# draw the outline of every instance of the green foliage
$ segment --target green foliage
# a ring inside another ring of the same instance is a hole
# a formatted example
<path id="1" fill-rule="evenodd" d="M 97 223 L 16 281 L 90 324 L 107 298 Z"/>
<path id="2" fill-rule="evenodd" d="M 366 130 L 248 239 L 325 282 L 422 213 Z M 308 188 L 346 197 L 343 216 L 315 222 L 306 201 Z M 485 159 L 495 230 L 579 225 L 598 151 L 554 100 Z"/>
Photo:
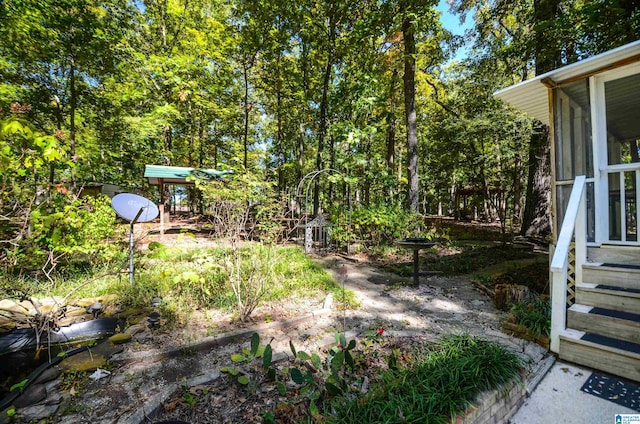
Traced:
<path id="1" fill-rule="evenodd" d="M 486 267 L 500 263 L 505 261 L 532 257 L 532 252 L 522 249 L 505 248 L 498 246 L 482 246 L 466 245 L 457 247 L 449 247 L 455 250 L 455 253 L 446 256 L 434 258 L 425 258 L 427 269 L 441 271 L 447 274 L 460 274 L 474 272 Z"/>
<path id="2" fill-rule="evenodd" d="M 319 413 L 318 403 L 322 404 L 334 396 L 345 396 L 352 391 L 352 388 L 358 377 L 355 372 L 355 363 L 353 352 L 356 346 L 356 340 L 346 341 L 345 334 L 335 334 L 336 345 L 329 349 L 327 358 L 323 361 L 317 353 L 310 355 L 304 351 L 296 350 L 294 346 L 290 341 L 290 346 L 294 361 L 293 367 L 289 369 L 290 379 L 299 386 L 298 391 L 299 396 L 308 400 L 310 414 L 316 417 Z"/>
<path id="3" fill-rule="evenodd" d="M 230 181 L 212 181 L 200 179 L 195 179 L 195 184 L 202 192 L 204 201 L 216 221 L 214 227 L 217 236 L 236 242 L 247 236 L 247 228 L 257 216 L 263 224 L 262 231 L 267 241 L 274 241 L 274 236 L 277 240 L 277 229 L 272 228 L 267 222 L 271 221 L 275 212 L 274 201 L 273 183 L 262 179 L 258 171 L 252 173 L 242 172 L 236 173 Z"/>
<path id="4" fill-rule="evenodd" d="M 421 218 L 397 204 L 391 203 L 383 203 L 378 205 L 357 207 L 352 210 L 339 210 L 332 214 L 331 219 L 337 226 L 332 231 L 332 237 L 341 247 L 355 240 L 362 240 L 377 245 L 391 244 L 396 240 L 414 234 L 416 230 L 420 226 Z"/>
<path id="5" fill-rule="evenodd" d="M 478 394 L 486 390 L 493 390 L 510 381 L 517 380 L 521 365 L 517 356 L 502 346 L 486 340 L 465 335 L 445 337 L 439 345 L 435 345 L 416 364 L 400 370 L 391 369 L 383 374 L 380 383 L 371 389 L 365 396 L 334 403 L 335 412 L 329 422 L 338 423 L 386 422 L 393 423 L 410 422 L 449 423 L 457 414 L 462 413 Z"/>
<path id="6" fill-rule="evenodd" d="M 94 266 L 109 262 L 114 259 L 121 259 L 121 248 L 111 241 L 116 233 L 116 218 L 107 196 L 74 198 L 60 194 L 56 196 L 48 211 L 40 209 L 33 210 L 31 214 L 32 233 L 30 238 L 31 244 L 26 253 L 40 259 L 51 252 L 54 256 L 63 258 L 67 263 L 90 262 Z"/>
<path id="7" fill-rule="evenodd" d="M 513 318 L 514 323 L 526 328 L 538 336 L 549 336 L 551 328 L 551 304 L 549 300 L 544 298 L 539 297 L 527 301 L 514 304 L 510 310 L 510 314 Z"/>
<path id="8" fill-rule="evenodd" d="M 235 353 L 230 356 L 233 363 L 240 364 L 245 364 L 244 370 L 234 367 L 221 367 L 220 371 L 236 378 L 236 381 L 243 386 L 247 386 L 251 390 L 256 390 L 259 386 L 267 381 L 273 382 L 277 382 L 277 374 L 272 362 L 272 348 L 270 343 L 264 345 L 260 345 L 260 338 L 258 333 L 253 333 L 250 342 L 250 349 L 243 349 L 241 353 Z"/>
<path id="9" fill-rule="evenodd" d="M 115 216 L 107 197 L 92 198 L 88 197 L 78 199 L 63 185 L 53 186 L 45 179 L 51 169 L 65 164 L 65 153 L 56 137 L 37 134 L 26 121 L 13 117 L 0 122 L 0 193 L 0 228 L 5 235 L 1 245 L 4 255 L 0 255 L 1 264 L 6 272 L 41 270 L 51 271 L 60 263 L 66 264 L 92 261 L 92 266 L 108 262 L 119 256 L 110 240 L 115 234 Z"/>
<path id="10" fill-rule="evenodd" d="M 40 190 L 47 188 L 48 184 L 44 178 L 46 167 L 55 166 L 63 161 L 64 153 L 56 138 L 36 132 L 25 120 L 13 116 L 6 119 L 0 119 L 0 231 L 3 235 L 0 245 L 1 250 L 0 259 L 2 267 L 9 270 L 20 269 L 24 260 L 25 238 L 28 234 L 29 222 L 29 217 Z"/>
<path id="11" fill-rule="evenodd" d="M 190 408 L 194 408 L 197 403 L 197 397 L 192 394 L 187 386 L 183 385 L 181 386 L 182 394 L 182 398 L 188 406 Z"/>
<path id="12" fill-rule="evenodd" d="M 11 386 L 9 391 L 11 392 L 18 389 L 22 389 L 25 387 L 29 380 L 27 379 L 25 379 Z"/>
<path id="13" fill-rule="evenodd" d="M 336 344 L 329 351 L 325 361 L 316 353 L 309 354 L 304 351 L 297 350 L 291 341 L 289 343 L 292 354 L 292 367 L 273 368 L 271 344 L 261 346 L 258 333 L 254 333 L 251 338 L 250 349 L 243 349 L 241 353 L 236 353 L 231 356 L 231 360 L 237 364 L 244 364 L 242 369 L 234 367 L 224 367 L 220 370 L 236 378 L 240 384 L 248 387 L 248 391 L 255 391 L 260 386 L 266 384 L 274 384 L 282 397 L 289 393 L 285 381 L 289 379 L 298 386 L 293 393 L 297 393 L 296 399 L 290 401 L 295 402 L 305 398 L 309 405 L 309 412 L 311 416 L 319 416 L 319 405 L 337 396 L 345 396 L 353 391 L 358 384 L 359 377 L 355 371 L 356 365 L 353 353 L 356 346 L 356 340 L 347 341 L 344 334 L 335 334 Z"/>

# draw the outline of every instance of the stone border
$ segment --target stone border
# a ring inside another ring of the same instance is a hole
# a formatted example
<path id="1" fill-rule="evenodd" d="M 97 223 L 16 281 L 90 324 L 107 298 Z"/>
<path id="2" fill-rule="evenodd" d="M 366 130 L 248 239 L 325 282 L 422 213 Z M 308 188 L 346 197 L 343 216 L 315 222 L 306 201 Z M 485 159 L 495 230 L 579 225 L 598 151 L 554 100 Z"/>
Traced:
<path id="1" fill-rule="evenodd" d="M 286 320 L 259 324 L 255 326 L 201 339 L 200 341 L 172 348 L 166 351 L 158 352 L 143 351 L 113 355 L 109 360 L 119 363 L 124 363 L 142 361 L 149 362 L 178 357 L 186 351 L 195 351 L 202 352 L 230 344 L 237 341 L 247 340 L 254 332 L 264 331 L 274 329 L 284 329 L 295 326 L 319 317 L 331 314 L 332 309 L 325 308 L 313 311 L 311 313 Z"/>
<path id="2" fill-rule="evenodd" d="M 520 381 L 513 381 L 498 389 L 480 394 L 473 406 L 469 407 L 464 415 L 457 415 L 451 424 L 508 424 L 510 419 L 518 410 L 533 391 L 555 362 L 555 356 L 550 355 L 543 361 L 528 375 L 523 371 L 520 376 Z M 151 356 L 157 359 L 177 356 L 185 349 L 193 348 L 201 351 L 231 343 L 243 338 L 245 339 L 255 332 L 263 331 L 275 328 L 287 328 L 295 324 L 305 322 L 316 317 L 331 313 L 330 309 L 315 310 L 310 314 L 284 321 L 266 324 L 260 324 L 251 328 L 244 329 L 205 339 L 200 343 L 195 343 Z M 214 370 L 184 381 L 171 383 L 160 392 L 149 398 L 140 408 L 128 415 L 119 417 L 125 422 L 131 424 L 143 424 L 156 416 L 162 403 L 183 386 L 191 387 L 211 383 L 219 379 L 222 375 L 219 370 Z M 152 359 L 149 355 L 144 356 L 145 352 L 138 352 L 132 355 L 123 355 L 116 360 L 123 362 L 144 359 Z M 411 331 L 391 331 L 385 333 L 397 337 L 425 337 L 423 333 Z M 290 358 L 288 352 L 278 352 L 273 354 L 272 362 L 277 363 Z M 318 344 L 323 347 L 329 347 L 335 343 L 334 335 L 327 335 Z M 349 331 L 344 334 L 349 339 L 353 339 L 361 334 L 356 331 Z"/>
<path id="3" fill-rule="evenodd" d="M 129 424 L 142 424 L 148 422 L 149 419 L 154 419 L 157 414 L 162 402 L 169 398 L 169 396 L 184 386 L 189 387 L 211 383 L 219 379 L 222 375 L 221 371 L 216 370 L 194 377 L 185 381 L 171 383 L 159 393 L 155 394 L 150 398 L 137 410 L 130 415 L 122 416 L 119 419 Z M 278 352 L 273 354 L 272 359 L 272 363 L 277 363 L 290 358 L 289 354 L 285 352 Z M 335 344 L 335 339 L 333 335 L 326 335 L 319 343 L 320 346 L 327 347 Z M 270 329 L 275 326 L 270 325 L 259 325 L 252 329 L 242 330 L 242 335 L 251 335 L 256 329 L 261 330 Z M 282 327 L 276 325 L 277 328 L 285 328 L 292 322 L 303 322 L 302 318 L 294 318 L 294 319 L 280 323 Z M 347 339 L 351 339 L 356 337 L 360 334 L 355 331 L 349 331 L 344 334 Z M 241 336 L 235 335 L 232 338 L 220 337 L 220 339 L 227 340 L 229 344 Z M 310 319 L 310 317 L 306 316 L 303 318 Z M 220 346 L 219 344 L 213 346 Z M 312 314 L 311 318 L 315 315 Z"/>

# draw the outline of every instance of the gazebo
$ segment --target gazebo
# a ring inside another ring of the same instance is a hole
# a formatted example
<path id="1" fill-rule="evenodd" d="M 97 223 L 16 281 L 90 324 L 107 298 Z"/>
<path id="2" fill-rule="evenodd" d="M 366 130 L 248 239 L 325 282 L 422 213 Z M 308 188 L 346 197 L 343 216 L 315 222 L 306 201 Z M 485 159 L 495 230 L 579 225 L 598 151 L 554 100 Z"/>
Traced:
<path id="1" fill-rule="evenodd" d="M 161 200 L 159 209 L 160 213 L 161 233 L 164 233 L 164 224 L 168 221 L 164 207 L 165 201 L 165 186 L 170 185 L 179 185 L 186 186 L 195 184 L 194 179 L 217 180 L 222 180 L 226 177 L 235 173 L 230 170 L 220 170 L 199 168 L 155 165 L 145 165 L 144 178 L 147 178 L 149 184 L 154 185 L 159 187 Z"/>

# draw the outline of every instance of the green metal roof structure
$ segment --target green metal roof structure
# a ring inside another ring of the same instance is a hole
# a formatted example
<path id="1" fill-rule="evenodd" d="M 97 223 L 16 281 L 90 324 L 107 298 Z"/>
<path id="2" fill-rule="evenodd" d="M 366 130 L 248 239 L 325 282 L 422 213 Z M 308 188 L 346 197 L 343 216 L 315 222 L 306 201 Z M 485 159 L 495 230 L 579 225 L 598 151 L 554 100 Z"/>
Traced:
<path id="1" fill-rule="evenodd" d="M 211 169 L 154 165 L 145 165 L 145 170 L 144 177 L 148 179 L 149 184 L 162 186 L 167 184 L 174 185 L 187 185 L 194 184 L 193 180 L 187 180 L 188 177 L 192 177 L 210 180 L 223 180 L 225 176 L 232 175 L 234 171 L 223 171 Z"/>

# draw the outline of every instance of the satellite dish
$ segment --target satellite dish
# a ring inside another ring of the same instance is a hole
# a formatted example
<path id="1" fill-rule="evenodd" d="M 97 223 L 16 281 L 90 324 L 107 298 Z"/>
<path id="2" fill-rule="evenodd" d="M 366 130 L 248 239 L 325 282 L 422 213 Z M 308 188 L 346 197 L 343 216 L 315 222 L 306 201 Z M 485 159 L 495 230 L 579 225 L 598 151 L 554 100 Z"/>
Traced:
<path id="1" fill-rule="evenodd" d="M 149 200 L 141 196 L 129 193 L 124 193 L 116 195 L 112 199 L 112 207 L 118 216 L 130 223 L 129 240 L 129 277 L 130 283 L 133 283 L 134 277 L 134 224 L 138 222 L 147 222 L 151 221 L 157 217 L 159 213 L 157 206 Z"/>
<path id="2" fill-rule="evenodd" d="M 153 220 L 158 216 L 159 211 L 156 205 L 149 200 L 139 195 L 128 193 L 122 193 L 113 197 L 112 202 L 112 206 L 118 216 L 126 221 L 134 223 L 139 222 L 148 222 Z"/>

